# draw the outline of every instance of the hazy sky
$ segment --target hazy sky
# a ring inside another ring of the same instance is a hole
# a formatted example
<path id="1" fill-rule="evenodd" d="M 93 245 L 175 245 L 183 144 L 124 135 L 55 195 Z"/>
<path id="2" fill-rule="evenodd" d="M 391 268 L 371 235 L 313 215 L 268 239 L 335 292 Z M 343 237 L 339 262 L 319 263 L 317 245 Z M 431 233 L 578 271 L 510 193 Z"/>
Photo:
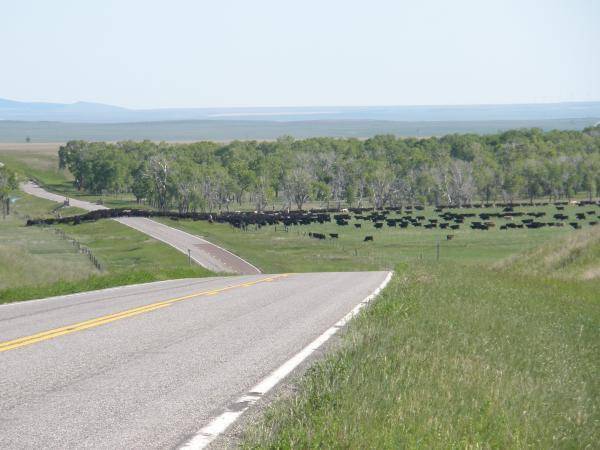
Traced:
<path id="1" fill-rule="evenodd" d="M 0 0 L 0 98 L 66 102 L 82 100 L 136 107 L 370 105 L 462 104 L 600 100 L 600 0 L 385 0 Z"/>

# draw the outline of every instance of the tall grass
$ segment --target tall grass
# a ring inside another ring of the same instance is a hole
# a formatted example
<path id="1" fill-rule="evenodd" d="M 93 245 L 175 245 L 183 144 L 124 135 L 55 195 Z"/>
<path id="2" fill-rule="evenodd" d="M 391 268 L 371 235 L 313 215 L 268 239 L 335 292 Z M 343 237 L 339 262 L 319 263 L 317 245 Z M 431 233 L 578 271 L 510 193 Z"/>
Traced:
<path id="1" fill-rule="evenodd" d="M 498 268 L 532 275 L 573 279 L 591 279 L 600 278 L 600 226 L 595 226 L 568 234 L 562 239 L 538 247 L 524 254 L 519 254 L 500 262 L 495 266 Z"/>
<path id="2" fill-rule="evenodd" d="M 0 303 L 59 295 L 114 286 L 176 278 L 199 277 L 211 275 L 209 271 L 198 266 L 189 266 L 186 256 L 167 245 L 119 223 L 109 220 L 75 226 L 61 226 L 68 236 L 76 239 L 92 251 L 102 264 L 103 271 L 97 271 L 84 254 L 79 253 L 70 242 L 62 239 L 50 228 L 26 227 L 24 217 L 28 215 L 42 217 L 49 215 L 56 203 L 19 193 L 14 194 L 20 197 L 15 204 L 14 213 L 5 220 L 0 220 Z"/>
<path id="3" fill-rule="evenodd" d="M 525 277 L 461 264 L 416 263 L 399 266 L 393 281 L 371 308 L 351 324 L 344 336 L 341 349 L 313 366 L 300 381 L 298 392 L 270 406 L 262 422 L 247 431 L 243 444 L 246 448 L 594 448 L 600 440 L 600 379 L 597 375 L 600 362 L 600 310 L 599 283 Z"/>

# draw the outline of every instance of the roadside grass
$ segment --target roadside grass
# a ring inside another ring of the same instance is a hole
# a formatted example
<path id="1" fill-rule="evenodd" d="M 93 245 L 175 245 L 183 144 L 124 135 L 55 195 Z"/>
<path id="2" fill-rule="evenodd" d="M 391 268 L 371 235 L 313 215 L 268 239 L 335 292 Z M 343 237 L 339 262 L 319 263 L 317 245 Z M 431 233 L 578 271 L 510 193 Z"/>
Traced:
<path id="1" fill-rule="evenodd" d="M 373 305 L 352 322 L 343 334 L 340 349 L 313 365 L 300 380 L 297 391 L 268 407 L 263 419 L 248 429 L 241 444 L 245 448 L 595 448 L 600 440 L 600 379 L 597 375 L 600 362 L 600 281 L 553 280 L 448 261 L 438 263 L 413 261 L 397 265 L 395 278 Z"/>
<path id="2" fill-rule="evenodd" d="M 363 221 L 360 230 L 354 227 L 355 220 L 347 226 L 339 226 L 334 222 L 330 223 L 292 226 L 285 232 L 283 225 L 256 227 L 250 225 L 246 232 L 226 224 L 210 224 L 204 221 L 156 219 L 166 224 L 203 237 L 241 256 L 268 273 L 321 271 L 368 270 L 392 269 L 399 263 L 416 259 L 436 260 L 438 242 L 440 261 L 451 261 L 478 264 L 493 262 L 524 250 L 534 248 L 542 244 L 558 240 L 573 231 L 567 223 L 563 228 L 551 227 L 531 229 L 499 230 L 499 226 L 509 221 L 495 218 L 496 228 L 485 231 L 469 229 L 470 219 L 457 230 L 387 227 L 377 230 L 371 222 Z M 546 212 L 548 222 L 557 211 L 554 206 L 516 207 L 516 211 Z M 581 207 L 567 206 L 559 212 L 572 216 L 577 212 L 581 212 Z M 499 208 L 465 209 L 460 212 L 500 212 Z M 427 219 L 437 217 L 430 207 L 418 213 Z M 319 240 L 309 237 L 308 232 L 322 233 L 329 237 L 325 240 Z M 367 235 L 373 236 L 374 242 L 362 242 Z M 340 234 L 338 239 L 329 238 L 330 233 Z M 594 229 L 582 220 L 584 229 Z M 448 234 L 453 236 L 451 240 L 447 240 Z M 391 214 L 391 218 L 399 215 Z"/>
<path id="3" fill-rule="evenodd" d="M 591 279 L 600 278 L 600 227 L 596 226 L 569 234 L 557 242 L 551 242 L 536 248 L 522 255 L 518 255 L 499 262 L 495 267 L 500 269 L 504 269 L 532 275 L 573 279 Z"/>
<path id="4" fill-rule="evenodd" d="M 25 216 L 48 217 L 57 204 L 19 192 L 14 194 L 20 198 L 14 203 L 14 213 L 5 220 L 0 220 L 0 303 L 66 294 L 129 284 L 180 278 L 205 277 L 213 274 L 198 266 L 189 266 L 186 256 L 165 244 L 117 222 L 109 220 L 75 226 L 58 226 L 69 236 L 92 250 L 93 254 L 100 260 L 103 270 L 98 272 L 86 256 L 78 252 L 70 242 L 62 239 L 53 231 L 54 227 L 25 227 Z M 80 211 L 75 208 L 60 211 L 63 215 Z"/>
<path id="5" fill-rule="evenodd" d="M 16 192 L 10 195 L 18 200 L 11 206 L 12 212 L 4 220 L 0 218 L 0 299 L 4 298 L 2 294 L 6 289 L 51 284 L 61 280 L 70 282 L 90 276 L 96 273 L 94 266 L 84 256 L 76 251 L 74 247 L 49 230 L 36 227 L 25 227 L 25 218 L 30 215 L 38 217 L 52 217 L 52 210 L 56 207 L 56 203 L 36 198 L 20 192 Z M 62 211 L 61 214 L 82 212 L 76 208 L 68 208 L 68 211 Z"/>
<path id="6" fill-rule="evenodd" d="M 197 278 L 212 275 L 192 267 L 181 267 L 159 271 L 153 269 L 124 271 L 99 275 L 92 275 L 86 278 L 72 281 L 61 279 L 53 283 L 40 285 L 21 286 L 0 290 L 0 304 L 33 299 L 50 297 L 121 286 L 182 278 Z"/>
<path id="7" fill-rule="evenodd" d="M 59 226 L 66 234 L 76 239 L 91 249 L 108 271 L 125 273 L 131 270 L 141 269 L 157 274 L 178 270 L 182 270 L 187 274 L 194 272 L 196 276 L 206 276 L 212 274 L 207 270 L 195 265 L 189 265 L 187 256 L 164 243 L 124 225 L 112 220 L 103 220 L 95 222 L 73 225 L 63 225 Z"/>

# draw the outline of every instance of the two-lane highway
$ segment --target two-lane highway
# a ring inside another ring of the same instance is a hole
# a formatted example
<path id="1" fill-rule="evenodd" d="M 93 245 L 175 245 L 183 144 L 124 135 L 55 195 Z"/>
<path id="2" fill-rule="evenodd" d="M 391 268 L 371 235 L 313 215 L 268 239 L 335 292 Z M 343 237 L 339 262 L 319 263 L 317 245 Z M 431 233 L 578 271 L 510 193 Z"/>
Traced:
<path id="1" fill-rule="evenodd" d="M 385 272 L 339 273 L 261 275 L 166 281 L 0 306 L 0 448 L 172 448 L 187 442 L 238 399 L 283 365 L 379 287 L 390 275 Z"/>
<path id="2" fill-rule="evenodd" d="M 198 264 L 216 273 L 257 274 L 261 272 L 258 268 L 236 255 L 202 238 L 168 226 L 150 219 L 139 217 L 122 217 L 114 220 L 161 241 L 190 256 Z M 21 185 L 23 191 L 34 196 L 61 203 L 68 199 L 65 196 L 49 192 L 32 182 L 28 182 Z M 107 209 L 104 206 L 85 201 L 69 198 L 69 205 L 89 211 Z"/>

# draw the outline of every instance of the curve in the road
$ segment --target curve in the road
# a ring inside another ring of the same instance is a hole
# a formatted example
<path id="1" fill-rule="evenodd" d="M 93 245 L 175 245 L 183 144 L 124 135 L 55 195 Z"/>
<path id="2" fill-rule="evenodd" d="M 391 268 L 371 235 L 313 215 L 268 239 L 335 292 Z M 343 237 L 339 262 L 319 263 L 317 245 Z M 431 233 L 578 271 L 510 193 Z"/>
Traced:
<path id="1" fill-rule="evenodd" d="M 361 272 L 357 273 L 317 273 L 276 276 L 259 275 L 182 280 L 146 284 L 0 306 L 0 348 L 7 348 L 0 355 L 0 448 L 172 448 L 183 443 L 189 448 L 202 448 L 342 326 L 390 278 L 387 272 Z M 29 340 L 27 345 L 12 346 Z"/>
<path id="2" fill-rule="evenodd" d="M 188 255 L 198 264 L 216 273 L 257 274 L 261 273 L 260 269 L 233 253 L 206 240 L 147 218 L 137 217 L 121 217 L 114 220 L 163 242 Z M 32 181 L 20 185 L 22 190 L 31 195 L 61 203 L 68 199 L 70 205 L 89 211 L 108 208 L 89 202 L 70 198 L 47 191 Z"/>
<path id="3" fill-rule="evenodd" d="M 0 448 L 61 448 L 82 447 L 105 448 L 162 448 L 180 445 L 187 449 L 199 449 L 207 446 L 245 411 L 339 330 L 387 284 L 391 277 L 391 272 L 319 273 L 260 276 L 253 265 L 253 275 L 166 281 L 121 287 L 0 306 L 0 385 Z M 189 245 L 196 245 L 194 259 L 209 269 L 211 258 L 219 260 L 230 253 L 199 238 L 151 220 L 142 218 L 119 218 L 120 222 L 165 242 L 185 253 Z M 66 198 L 48 192 L 33 184 L 21 186 L 29 194 L 60 202 Z M 103 206 L 72 199 L 69 204 L 88 210 L 99 209 Z M 229 271 L 250 271 L 243 259 L 240 266 L 228 265 Z"/>

